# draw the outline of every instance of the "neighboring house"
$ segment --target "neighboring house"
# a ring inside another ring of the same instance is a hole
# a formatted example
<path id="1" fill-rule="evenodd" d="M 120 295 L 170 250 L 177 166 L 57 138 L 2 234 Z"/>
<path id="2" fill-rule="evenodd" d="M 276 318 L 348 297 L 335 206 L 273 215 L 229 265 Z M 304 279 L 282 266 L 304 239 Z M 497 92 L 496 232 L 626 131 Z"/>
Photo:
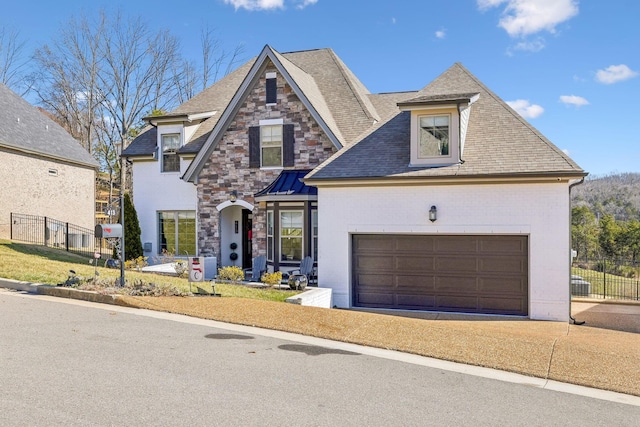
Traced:
<path id="1" fill-rule="evenodd" d="M 60 126 L 4 85 L 0 83 L 0 181 L 2 185 L 0 189 L 0 238 L 9 238 L 11 232 L 10 221 L 11 213 L 15 213 L 49 217 L 92 230 L 94 226 L 95 192 L 95 180 L 98 164 L 88 152 Z"/>
<path id="2" fill-rule="evenodd" d="M 134 198 L 147 248 L 154 254 L 175 244 L 186 253 L 219 257 L 219 264 L 249 266 L 253 256 L 266 254 L 270 270 L 287 270 L 298 266 L 305 254 L 317 260 L 319 286 L 332 288 L 336 307 L 410 309 L 522 315 L 537 319 L 569 320 L 569 187 L 587 174 L 458 63 L 420 91 L 372 95 L 330 49 L 280 54 L 267 45 L 259 56 L 166 116 L 146 118 L 150 125 L 123 154 L 133 161 Z"/>

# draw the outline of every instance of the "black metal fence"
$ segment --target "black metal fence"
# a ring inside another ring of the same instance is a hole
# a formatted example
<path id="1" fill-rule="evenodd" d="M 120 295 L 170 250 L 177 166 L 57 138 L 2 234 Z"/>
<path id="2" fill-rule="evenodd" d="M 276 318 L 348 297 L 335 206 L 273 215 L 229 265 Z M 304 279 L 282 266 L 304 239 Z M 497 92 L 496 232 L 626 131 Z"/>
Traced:
<path id="1" fill-rule="evenodd" d="M 640 301 L 640 265 L 639 261 L 604 259 L 574 262 L 571 270 L 571 292 L 572 296 L 606 299 L 635 300 Z"/>
<path id="2" fill-rule="evenodd" d="M 85 228 L 66 222 L 46 217 L 23 214 L 11 213 L 11 240 L 40 245 L 61 249 L 71 252 L 91 257 L 101 244 L 101 239 L 96 239 L 94 235 L 94 230 Z"/>

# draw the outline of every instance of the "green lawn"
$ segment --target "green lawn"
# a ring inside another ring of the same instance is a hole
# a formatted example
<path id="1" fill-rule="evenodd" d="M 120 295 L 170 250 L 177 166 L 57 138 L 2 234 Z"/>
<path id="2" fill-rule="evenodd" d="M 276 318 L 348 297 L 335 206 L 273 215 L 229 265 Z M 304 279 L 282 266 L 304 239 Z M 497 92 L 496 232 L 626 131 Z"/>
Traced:
<path id="1" fill-rule="evenodd" d="M 95 268 L 91 263 L 92 259 L 60 250 L 42 246 L 23 244 L 0 239 L 0 277 L 28 282 L 55 285 L 62 283 L 67 279 L 70 270 L 74 270 L 77 276 L 84 278 L 94 278 Z M 220 283 L 215 283 L 215 292 L 220 294 L 224 297 L 236 297 L 275 301 L 283 301 L 290 296 L 295 295 L 295 291 L 272 289 L 262 289 L 239 285 Z M 128 283 L 152 283 L 161 287 L 174 287 L 185 293 L 196 289 L 191 287 L 187 279 L 169 276 L 126 270 L 124 280 Z M 99 278 L 103 281 L 116 281 L 120 276 L 120 270 L 98 267 Z M 208 281 L 199 285 L 206 290 L 211 291 L 211 285 Z M 103 265 L 104 260 L 99 260 L 99 265 Z"/>

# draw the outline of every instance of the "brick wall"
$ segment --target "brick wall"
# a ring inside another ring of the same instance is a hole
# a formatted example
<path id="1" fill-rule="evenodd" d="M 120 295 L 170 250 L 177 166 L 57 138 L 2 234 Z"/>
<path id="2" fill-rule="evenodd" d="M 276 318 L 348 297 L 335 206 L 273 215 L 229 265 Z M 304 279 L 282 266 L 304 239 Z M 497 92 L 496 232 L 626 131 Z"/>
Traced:
<path id="1" fill-rule="evenodd" d="M 90 168 L 76 166 L 62 162 L 36 156 L 0 150 L 0 180 L 2 184 L 0 210 L 0 238 L 10 238 L 10 213 L 18 213 L 49 217 L 90 229 L 94 229 L 95 221 L 94 213 L 95 207 L 95 171 Z"/>

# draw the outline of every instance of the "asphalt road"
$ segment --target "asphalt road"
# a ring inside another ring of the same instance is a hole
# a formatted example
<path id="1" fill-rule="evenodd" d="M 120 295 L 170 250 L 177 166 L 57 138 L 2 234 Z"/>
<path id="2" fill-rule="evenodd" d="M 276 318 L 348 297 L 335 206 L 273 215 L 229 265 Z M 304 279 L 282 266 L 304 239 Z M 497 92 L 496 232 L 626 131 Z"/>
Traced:
<path id="1" fill-rule="evenodd" d="M 636 426 L 640 417 L 640 407 L 455 372 L 373 355 L 363 347 L 320 341 L 315 345 L 306 337 L 283 339 L 254 328 L 240 327 L 178 316 L 4 291 L 0 291 L 0 426 L 96 425 L 255 426 L 355 426 L 467 426 Z"/>

